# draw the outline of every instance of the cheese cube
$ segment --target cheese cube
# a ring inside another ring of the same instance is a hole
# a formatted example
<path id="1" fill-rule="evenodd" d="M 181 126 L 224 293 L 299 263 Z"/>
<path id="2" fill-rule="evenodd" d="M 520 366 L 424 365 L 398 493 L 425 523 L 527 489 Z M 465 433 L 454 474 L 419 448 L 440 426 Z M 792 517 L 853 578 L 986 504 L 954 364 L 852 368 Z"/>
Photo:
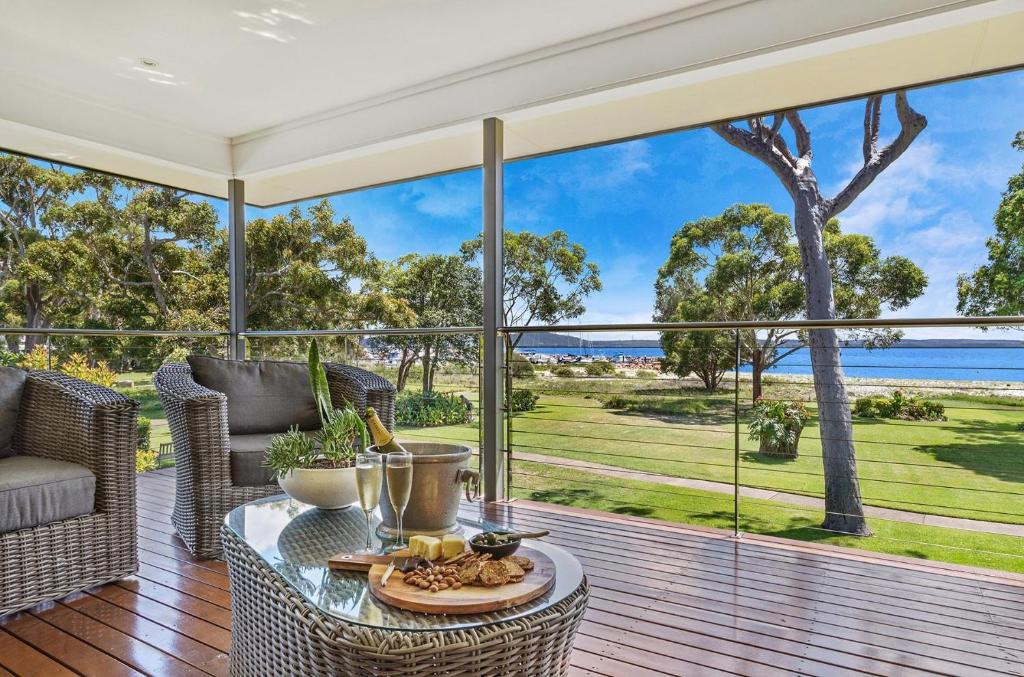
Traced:
<path id="1" fill-rule="evenodd" d="M 442 555 L 442 544 L 440 540 L 434 537 L 420 535 L 416 535 L 409 539 L 409 547 L 410 555 L 422 557 L 432 561 L 440 559 Z"/>
<path id="2" fill-rule="evenodd" d="M 448 534 L 443 536 L 442 541 L 442 555 L 445 560 L 456 556 L 464 552 L 466 544 L 464 537 L 459 534 Z"/>

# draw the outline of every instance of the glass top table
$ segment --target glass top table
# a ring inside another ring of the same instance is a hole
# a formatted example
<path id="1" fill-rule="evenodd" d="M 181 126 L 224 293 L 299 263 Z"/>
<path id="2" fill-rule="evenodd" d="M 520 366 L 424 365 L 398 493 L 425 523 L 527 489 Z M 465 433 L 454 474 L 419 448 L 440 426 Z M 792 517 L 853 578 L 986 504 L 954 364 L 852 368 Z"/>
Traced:
<path id="1" fill-rule="evenodd" d="M 556 564 L 556 578 L 553 587 L 541 597 L 510 609 L 482 614 L 452 615 L 418 613 L 392 607 L 376 599 L 369 590 L 366 573 L 331 570 L 327 565 L 328 558 L 341 552 L 358 552 L 365 546 L 366 532 L 365 516 L 357 506 L 335 511 L 324 511 L 281 495 L 258 500 L 235 508 L 225 518 L 226 527 L 274 571 L 287 581 L 303 598 L 323 613 L 349 623 L 387 630 L 426 631 L 469 629 L 530 616 L 562 601 L 577 591 L 583 581 L 583 570 L 577 559 L 563 549 L 539 540 L 531 540 L 527 547 L 543 552 Z M 467 538 L 480 531 L 502 527 L 484 520 L 460 520 L 458 524 Z M 380 548 L 382 544 L 374 532 L 374 546 Z M 378 520 L 370 525 L 373 532 Z"/>

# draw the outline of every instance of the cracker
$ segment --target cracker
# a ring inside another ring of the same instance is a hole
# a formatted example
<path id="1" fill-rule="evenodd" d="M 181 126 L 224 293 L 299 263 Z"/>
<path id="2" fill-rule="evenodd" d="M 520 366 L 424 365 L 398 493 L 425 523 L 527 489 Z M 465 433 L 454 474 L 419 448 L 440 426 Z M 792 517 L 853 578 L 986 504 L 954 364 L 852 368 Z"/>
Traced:
<path id="1" fill-rule="evenodd" d="M 531 571 L 534 567 L 533 562 L 529 559 L 525 557 L 521 556 L 512 555 L 505 559 L 512 560 L 516 564 L 525 572 Z"/>
<path id="2" fill-rule="evenodd" d="M 510 581 L 515 582 L 517 578 L 520 582 L 525 576 L 525 572 L 516 561 L 509 557 L 501 559 L 500 561 L 509 573 Z"/>
<path id="3" fill-rule="evenodd" d="M 506 584 L 509 580 L 509 573 L 505 566 L 499 561 L 487 561 L 481 568 L 479 578 L 481 584 L 487 587 L 494 587 Z"/>
<path id="4" fill-rule="evenodd" d="M 478 561 L 472 561 L 461 567 L 459 574 L 459 578 L 463 585 L 474 585 L 482 569 L 482 564 Z"/>

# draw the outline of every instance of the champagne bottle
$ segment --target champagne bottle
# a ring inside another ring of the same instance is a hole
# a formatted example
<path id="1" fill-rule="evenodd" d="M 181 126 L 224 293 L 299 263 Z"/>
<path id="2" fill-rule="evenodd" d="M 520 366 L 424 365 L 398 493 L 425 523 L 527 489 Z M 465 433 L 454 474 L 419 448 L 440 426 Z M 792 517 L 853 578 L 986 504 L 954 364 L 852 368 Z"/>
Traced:
<path id="1" fill-rule="evenodd" d="M 372 407 L 367 407 L 367 425 L 375 445 L 380 453 L 404 452 L 406 450 L 395 439 L 393 434 L 387 430 L 380 418 Z"/>

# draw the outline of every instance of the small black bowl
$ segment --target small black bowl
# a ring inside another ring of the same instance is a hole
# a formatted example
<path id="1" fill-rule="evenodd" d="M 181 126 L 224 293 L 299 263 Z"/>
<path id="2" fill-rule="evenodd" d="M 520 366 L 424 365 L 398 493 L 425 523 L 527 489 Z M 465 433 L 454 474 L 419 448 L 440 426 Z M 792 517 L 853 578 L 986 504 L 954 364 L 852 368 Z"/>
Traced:
<path id="1" fill-rule="evenodd" d="M 504 544 L 496 545 L 489 545 L 478 543 L 473 540 L 475 536 L 470 538 L 469 543 L 471 549 L 475 552 L 482 554 L 487 553 L 491 555 L 493 559 L 499 559 L 514 554 L 521 544 L 521 539 L 516 539 Z M 511 533 L 504 531 L 495 531 L 486 533 L 504 534 Z"/>

